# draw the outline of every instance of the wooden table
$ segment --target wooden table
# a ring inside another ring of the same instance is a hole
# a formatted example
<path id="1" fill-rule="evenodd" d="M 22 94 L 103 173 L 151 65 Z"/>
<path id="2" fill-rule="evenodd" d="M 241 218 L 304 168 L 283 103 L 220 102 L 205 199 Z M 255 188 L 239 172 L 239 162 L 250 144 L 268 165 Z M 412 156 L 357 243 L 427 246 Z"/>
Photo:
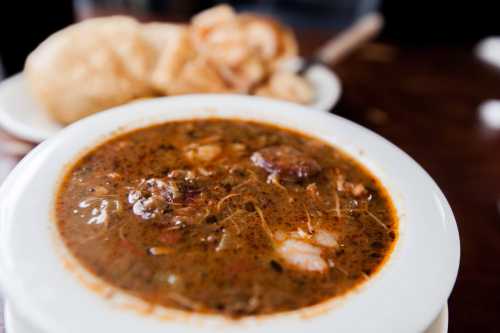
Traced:
<path id="1" fill-rule="evenodd" d="M 450 332 L 495 332 L 500 310 L 500 130 L 487 129 L 478 119 L 478 105 L 488 99 L 495 98 L 500 99 L 500 72 L 476 60 L 472 52 L 472 47 L 446 47 L 410 48 L 378 43 L 368 45 L 360 50 L 352 57 L 334 68 L 342 80 L 343 94 L 341 102 L 334 110 L 337 114 L 366 126 L 390 140 L 404 150 L 426 169 L 443 190 L 455 213 L 461 237 L 462 253 L 461 265 L 457 283 L 449 301 L 450 313 Z M 10 146 L 8 142 L 19 142 L 0 131 L 0 182 L 20 157 L 22 146 Z M 304 53 L 310 53 L 325 39 L 326 35 L 314 33 L 300 35 Z M 0 320 L 0 332 L 3 332 L 2 325 Z"/>

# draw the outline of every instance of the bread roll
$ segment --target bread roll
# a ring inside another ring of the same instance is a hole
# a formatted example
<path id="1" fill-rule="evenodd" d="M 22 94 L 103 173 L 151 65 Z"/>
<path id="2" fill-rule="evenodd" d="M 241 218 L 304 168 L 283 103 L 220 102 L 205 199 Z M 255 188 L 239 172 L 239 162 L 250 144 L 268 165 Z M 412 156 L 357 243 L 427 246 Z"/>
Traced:
<path id="1" fill-rule="evenodd" d="M 152 95 L 153 91 L 148 78 L 153 63 L 152 50 L 141 34 L 141 25 L 132 18 L 117 16 L 113 17 L 90 19 L 68 27 L 52 35 L 34 50 L 27 59 L 25 66 L 25 72 L 35 96 L 57 121 L 66 124 L 101 110 L 122 104 L 137 98 Z"/>
<path id="2" fill-rule="evenodd" d="M 180 80 L 186 80 L 182 75 L 183 69 L 189 61 L 193 60 L 196 55 L 189 38 L 188 30 L 186 26 L 166 23 L 151 23 L 143 25 L 143 34 L 145 38 L 155 51 L 155 61 L 150 76 L 150 80 L 153 87 L 161 94 L 166 95 L 177 89 L 170 89 L 174 85 Z"/>
<path id="3" fill-rule="evenodd" d="M 70 26 L 52 35 L 30 54 L 25 65 L 25 73 L 34 95 L 55 119 L 65 125 L 88 115 L 137 99 L 157 95 L 171 95 L 195 93 L 255 93 L 305 103 L 312 99 L 312 90 L 306 81 L 292 73 L 278 72 L 279 65 L 285 60 L 297 56 L 297 44 L 293 33 L 287 28 L 271 19 L 249 14 L 237 15 L 230 6 L 220 5 L 195 15 L 189 25 L 162 23 L 142 24 L 130 17 L 118 16 L 91 19 Z"/>

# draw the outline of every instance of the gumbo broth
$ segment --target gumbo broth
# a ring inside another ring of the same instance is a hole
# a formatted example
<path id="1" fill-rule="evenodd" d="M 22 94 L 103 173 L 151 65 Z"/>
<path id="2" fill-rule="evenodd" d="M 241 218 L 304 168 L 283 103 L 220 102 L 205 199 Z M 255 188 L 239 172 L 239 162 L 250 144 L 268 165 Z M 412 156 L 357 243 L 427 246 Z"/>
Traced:
<path id="1" fill-rule="evenodd" d="M 58 192 L 55 210 L 59 233 L 69 250 L 84 267 L 103 280 L 152 304 L 197 312 L 223 314 L 234 318 L 300 309 L 342 295 L 367 279 L 378 270 L 390 253 L 397 238 L 397 221 L 391 201 L 383 187 L 375 177 L 359 164 L 331 145 L 300 133 L 260 123 L 235 120 L 209 119 L 165 123 L 119 135 L 96 147 L 75 163 L 67 173 Z"/>

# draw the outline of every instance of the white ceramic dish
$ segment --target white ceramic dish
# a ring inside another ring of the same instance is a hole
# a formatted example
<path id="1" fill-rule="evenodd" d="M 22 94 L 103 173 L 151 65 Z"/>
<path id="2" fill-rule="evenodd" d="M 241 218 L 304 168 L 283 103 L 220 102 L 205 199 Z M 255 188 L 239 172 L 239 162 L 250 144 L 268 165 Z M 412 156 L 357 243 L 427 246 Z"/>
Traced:
<path id="1" fill-rule="evenodd" d="M 10 133 L 22 139 L 35 142 L 40 142 L 58 132 L 63 127 L 50 118 L 46 112 L 34 99 L 31 94 L 23 73 L 19 73 L 1 82 L 0 83 L 0 126 Z"/>
<path id="2" fill-rule="evenodd" d="M 11 306 L 7 303 L 4 307 L 4 313 L 5 327 L 8 333 L 43 333 L 38 329 L 33 327 L 30 323 L 19 316 Z M 447 333 L 448 323 L 448 308 L 449 307 L 445 306 L 438 316 L 428 328 L 422 333 Z"/>
<path id="3" fill-rule="evenodd" d="M 70 126 L 38 147 L 23 160 L 6 181 L 0 190 L 0 280 L 7 296 L 21 315 L 43 331 L 52 333 L 109 332 L 191 332 L 200 331 L 235 332 L 243 329 L 249 332 L 302 332 L 306 330 L 318 332 L 422 332 L 429 326 L 444 306 L 454 284 L 459 264 L 459 242 L 456 224 L 451 210 L 441 191 L 427 174 L 408 156 L 384 139 L 364 128 L 339 117 L 288 103 L 253 97 L 229 95 L 196 95 L 190 96 L 163 98 L 131 104 L 92 116 Z M 257 120 L 281 125 L 315 135 L 343 149 L 368 167 L 385 185 L 394 201 L 400 220 L 400 237 L 392 255 L 381 271 L 356 291 L 316 308 L 262 318 L 254 318 L 233 322 L 215 316 L 181 315 L 175 311 L 165 311 L 172 316 L 169 320 L 160 320 L 154 315 L 146 315 L 118 306 L 126 297 L 119 293 L 117 299 L 109 300 L 87 289 L 63 264 L 60 253 L 64 249 L 57 237 L 51 214 L 54 191 L 66 164 L 119 128 L 131 129 L 162 121 L 208 117 L 214 116 Z"/>
<path id="4" fill-rule="evenodd" d="M 63 126 L 52 119 L 44 109 L 33 99 L 23 73 L 20 73 L 0 82 L 0 126 L 12 134 L 22 139 L 35 142 L 40 142 L 52 136 L 62 129 Z M 317 97 L 311 107 L 325 111 L 331 110 L 338 100 L 341 93 L 341 86 L 338 78 L 327 66 L 315 65 L 307 73 L 306 77 L 309 79 L 317 93 Z"/>

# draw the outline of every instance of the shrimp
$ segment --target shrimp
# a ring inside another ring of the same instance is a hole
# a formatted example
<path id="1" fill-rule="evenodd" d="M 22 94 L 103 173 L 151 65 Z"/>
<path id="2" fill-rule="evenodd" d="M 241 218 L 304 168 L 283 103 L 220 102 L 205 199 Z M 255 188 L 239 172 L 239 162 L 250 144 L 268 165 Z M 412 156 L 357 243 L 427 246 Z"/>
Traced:
<path id="1" fill-rule="evenodd" d="M 334 233 L 327 231 L 323 229 L 319 229 L 321 230 L 316 230 L 313 238 L 315 242 L 319 245 L 330 248 L 333 248 L 338 247 L 338 243 L 336 235 Z"/>
<path id="2" fill-rule="evenodd" d="M 219 145 L 213 144 L 202 145 L 193 147 L 189 147 L 186 153 L 186 157 L 191 161 L 210 162 L 216 158 L 222 153 L 222 149 Z"/>
<path id="3" fill-rule="evenodd" d="M 329 266 L 322 256 L 323 248 L 333 248 L 338 247 L 337 238 L 335 234 L 324 229 L 315 230 L 313 236 L 305 232 L 299 228 L 298 230 L 287 234 L 281 231 L 277 232 L 274 237 L 279 243 L 276 249 L 279 255 L 289 264 L 296 269 L 318 272 L 324 272 Z"/>
<path id="4" fill-rule="evenodd" d="M 329 267 L 321 255 L 321 248 L 300 240 L 293 239 L 289 239 L 281 243 L 277 249 L 277 251 L 286 262 L 292 266 L 298 269 L 310 271 L 323 272 Z"/>

